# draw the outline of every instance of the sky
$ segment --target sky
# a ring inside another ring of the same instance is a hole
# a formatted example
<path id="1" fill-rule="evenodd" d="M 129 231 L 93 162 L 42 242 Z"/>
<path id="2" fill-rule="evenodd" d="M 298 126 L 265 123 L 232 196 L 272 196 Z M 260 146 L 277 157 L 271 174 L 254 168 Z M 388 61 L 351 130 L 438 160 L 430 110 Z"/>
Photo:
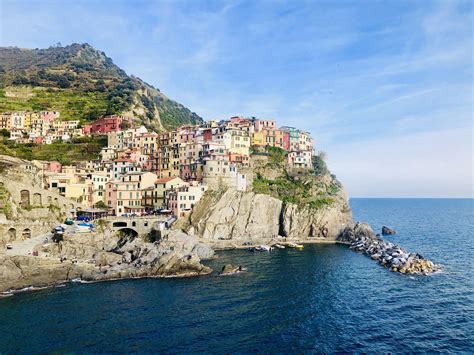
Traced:
<path id="1" fill-rule="evenodd" d="M 237 115 L 276 119 L 279 125 L 291 125 L 311 132 L 316 142 L 316 150 L 326 152 L 329 167 L 343 183 L 352 197 L 474 197 L 473 116 L 473 7 L 472 1 L 388 0 L 281 1 L 277 0 L 229 1 L 118 1 L 23 1 L 0 0 L 0 45 L 27 48 L 46 48 L 59 42 L 63 45 L 86 42 L 103 51 L 129 74 L 136 75 L 206 119 L 224 119 Z"/>

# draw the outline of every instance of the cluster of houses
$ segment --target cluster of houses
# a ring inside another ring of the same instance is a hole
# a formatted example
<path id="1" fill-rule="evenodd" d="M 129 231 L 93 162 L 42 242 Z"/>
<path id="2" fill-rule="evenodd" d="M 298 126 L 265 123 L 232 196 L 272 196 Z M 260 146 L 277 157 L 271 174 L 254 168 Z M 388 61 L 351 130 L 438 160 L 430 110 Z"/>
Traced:
<path id="1" fill-rule="evenodd" d="M 64 120 L 60 120 L 60 113 L 56 111 L 47 111 L 33 112 L 8 112 L 0 113 L 0 128 L 9 131 L 10 135 L 9 139 L 17 142 L 24 143 L 50 144 L 56 141 L 67 141 L 74 137 L 79 137 L 84 136 L 83 130 L 80 126 L 80 120 L 74 120 L 68 121 Z"/>
<path id="2" fill-rule="evenodd" d="M 60 112 L 56 111 L 24 111 L 22 112 L 6 112 L 0 113 L 0 130 L 4 129 L 8 131 L 10 135 L 9 140 L 15 141 L 21 143 L 51 144 L 57 141 L 68 141 L 72 138 L 77 138 L 91 135 L 92 134 L 105 134 L 109 131 L 131 126 L 131 120 L 122 116 L 113 115 L 100 118 L 90 124 L 81 125 L 79 120 L 60 120 Z"/>
<path id="3" fill-rule="evenodd" d="M 214 190 L 220 187 L 232 187 L 244 192 L 249 186 L 248 173 L 252 155 L 266 151 L 265 147 L 277 147 L 286 151 L 287 166 L 291 169 L 305 170 L 312 168 L 312 158 L 314 154 L 314 143 L 309 133 L 290 127 L 277 128 L 275 120 L 264 120 L 253 118 L 235 117 L 222 121 L 208 121 L 201 125 L 189 125 L 180 127 L 174 130 L 158 133 L 149 131 L 144 127 L 133 127 L 132 122 L 121 116 L 111 116 L 102 118 L 82 128 L 83 135 L 101 134 L 108 136 L 108 145 L 102 149 L 99 160 L 80 162 L 72 166 L 62 166 L 57 162 L 36 162 L 44 177 L 45 187 L 51 189 L 88 207 L 108 208 L 110 214 L 121 215 L 150 213 L 159 209 L 177 216 L 182 216 L 190 212 L 208 189 Z"/>

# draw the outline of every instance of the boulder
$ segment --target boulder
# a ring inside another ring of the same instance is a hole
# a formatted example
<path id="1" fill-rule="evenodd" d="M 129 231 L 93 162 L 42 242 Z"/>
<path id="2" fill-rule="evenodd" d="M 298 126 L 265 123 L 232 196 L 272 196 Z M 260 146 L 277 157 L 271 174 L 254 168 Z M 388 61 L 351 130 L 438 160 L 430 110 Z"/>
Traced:
<path id="1" fill-rule="evenodd" d="M 382 229 L 382 235 L 391 235 L 396 234 L 396 231 L 393 229 L 389 228 L 385 226 L 383 226 Z"/>
<path id="2" fill-rule="evenodd" d="M 246 271 L 246 269 L 241 266 L 235 266 L 230 264 L 226 264 L 222 269 L 219 275 L 222 276 L 230 275 L 240 273 Z"/>

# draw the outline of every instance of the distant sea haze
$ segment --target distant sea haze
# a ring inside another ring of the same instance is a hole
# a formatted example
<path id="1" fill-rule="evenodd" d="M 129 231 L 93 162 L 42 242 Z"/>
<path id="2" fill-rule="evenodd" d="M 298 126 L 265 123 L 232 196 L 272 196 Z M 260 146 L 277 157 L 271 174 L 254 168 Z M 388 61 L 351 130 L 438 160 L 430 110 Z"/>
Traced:
<path id="1" fill-rule="evenodd" d="M 350 200 L 355 220 L 370 222 L 377 233 L 384 224 L 397 230 L 397 235 L 384 237 L 410 250 L 415 250 L 441 266 L 441 271 L 430 276 L 408 276 L 390 272 L 365 256 L 353 252 L 343 245 L 307 245 L 303 251 L 292 249 L 277 250 L 271 253 L 253 253 L 246 251 L 224 252 L 209 264 L 217 271 L 226 263 L 246 266 L 250 272 L 234 276 L 220 277 L 216 275 L 182 279 L 147 279 L 87 284 L 73 284 L 65 287 L 21 294 L 0 300 L 0 353 L 33 352 L 221 352 L 362 352 L 385 353 L 432 352 L 471 353 L 474 348 L 474 289 L 473 284 L 474 256 L 474 199 L 358 199 Z"/>

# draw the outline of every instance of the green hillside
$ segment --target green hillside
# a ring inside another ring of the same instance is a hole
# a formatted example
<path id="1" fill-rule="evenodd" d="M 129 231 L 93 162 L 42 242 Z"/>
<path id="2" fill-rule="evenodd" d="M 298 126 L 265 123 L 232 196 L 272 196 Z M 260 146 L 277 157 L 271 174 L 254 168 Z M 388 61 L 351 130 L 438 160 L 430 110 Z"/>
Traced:
<path id="1" fill-rule="evenodd" d="M 14 47 L 0 47 L 0 112 L 15 110 L 60 110 L 62 119 L 77 119 L 87 121 L 105 114 L 128 114 L 138 118 L 141 123 L 153 129 L 171 128 L 184 124 L 202 122 L 202 118 L 182 105 L 168 98 L 157 89 L 138 78 L 129 76 L 102 52 L 95 49 L 87 44 L 74 44 L 64 47 L 53 47 L 46 49 L 21 49 Z"/>

